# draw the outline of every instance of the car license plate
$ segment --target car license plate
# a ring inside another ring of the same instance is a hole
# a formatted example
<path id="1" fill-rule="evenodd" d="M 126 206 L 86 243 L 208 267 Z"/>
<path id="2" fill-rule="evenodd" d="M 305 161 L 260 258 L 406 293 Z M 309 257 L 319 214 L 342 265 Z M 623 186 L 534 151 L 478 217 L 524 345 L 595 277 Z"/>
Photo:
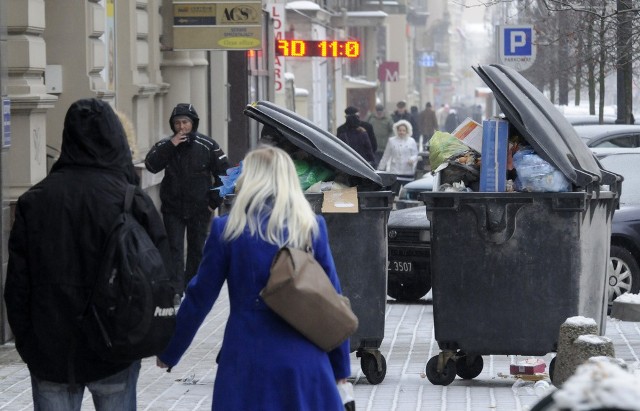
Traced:
<path id="1" fill-rule="evenodd" d="M 405 272 L 411 272 L 413 271 L 412 262 L 408 261 L 389 261 L 388 268 L 389 271 L 404 273 Z"/>

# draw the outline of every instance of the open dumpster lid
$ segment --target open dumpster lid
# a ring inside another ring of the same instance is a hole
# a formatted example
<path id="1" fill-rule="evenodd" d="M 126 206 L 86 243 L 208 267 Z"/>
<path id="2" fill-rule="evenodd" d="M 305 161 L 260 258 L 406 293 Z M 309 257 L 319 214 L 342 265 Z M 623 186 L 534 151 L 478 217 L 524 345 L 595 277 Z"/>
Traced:
<path id="1" fill-rule="evenodd" d="M 349 146 L 335 136 L 293 112 L 268 101 L 259 101 L 246 106 L 244 114 L 265 125 L 272 126 L 293 144 L 306 152 L 345 173 L 368 180 L 383 188 L 392 184 L 395 176 L 380 174 L 365 160 Z"/>
<path id="2" fill-rule="evenodd" d="M 483 65 L 473 68 L 492 91 L 500 107 L 508 120 L 521 134 L 542 158 L 554 165 L 571 181 L 577 186 L 582 187 L 604 184 L 611 184 L 617 179 L 615 175 L 602 169 L 595 159 L 591 151 L 580 138 L 566 118 L 559 111 L 544 95 L 519 73 L 513 69 L 502 65 Z"/>

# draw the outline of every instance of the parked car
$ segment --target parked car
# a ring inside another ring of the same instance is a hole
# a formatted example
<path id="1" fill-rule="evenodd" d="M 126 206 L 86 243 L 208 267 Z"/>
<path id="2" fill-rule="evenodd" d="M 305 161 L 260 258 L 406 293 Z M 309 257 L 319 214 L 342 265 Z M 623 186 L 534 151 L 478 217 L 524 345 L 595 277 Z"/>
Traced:
<path id="1" fill-rule="evenodd" d="M 431 288 L 430 265 L 430 223 L 426 215 L 426 207 L 417 199 L 420 192 L 433 190 L 433 176 L 429 173 L 422 179 L 406 184 L 400 194 L 396 206 L 397 210 L 391 211 L 388 223 L 389 266 L 388 271 L 388 295 L 400 301 L 415 301 L 425 295 Z M 609 275 L 609 303 L 625 292 L 640 293 L 640 149 L 607 148 L 597 147 L 592 150 L 604 168 L 624 177 L 620 201 L 620 209 L 615 211 L 612 223 Z"/>
<path id="2" fill-rule="evenodd" d="M 589 147 L 620 147 L 627 148 L 640 147 L 640 125 L 612 124 L 607 124 L 603 125 L 589 125 L 573 126 L 577 133 Z"/>
<path id="3" fill-rule="evenodd" d="M 387 295 L 399 301 L 407 302 L 416 301 L 428 293 L 431 288 L 430 255 L 430 223 L 426 216 L 426 207 L 423 205 L 391 211 L 388 222 L 388 266 Z"/>
<path id="4" fill-rule="evenodd" d="M 400 190 L 395 205 L 396 209 L 391 211 L 388 222 L 388 272 L 387 295 L 399 301 L 407 302 L 416 301 L 428 293 L 431 287 L 430 262 L 430 223 L 426 216 L 426 208 L 423 202 L 418 200 L 419 193 L 433 189 L 434 176 L 429 172 L 421 178 L 405 184 Z"/>
<path id="5" fill-rule="evenodd" d="M 434 176 L 429 171 L 420 178 L 406 184 L 399 190 L 398 197 L 395 204 L 396 209 L 401 209 L 419 206 L 424 204 L 423 202 L 418 200 L 419 193 L 425 191 L 431 191 L 433 187 Z"/>
<path id="6" fill-rule="evenodd" d="M 601 124 L 598 115 L 591 115 L 569 114 L 564 115 L 569 122 L 572 126 L 583 125 L 587 125 L 610 124 L 615 124 L 617 117 L 613 116 L 603 116 L 603 121 Z"/>
<path id="7" fill-rule="evenodd" d="M 593 150 L 603 167 L 624 177 L 620 200 L 620 208 L 615 211 L 612 222 L 609 276 L 609 303 L 625 292 L 638 293 L 640 290 L 640 149 L 600 148 L 594 148 Z"/>

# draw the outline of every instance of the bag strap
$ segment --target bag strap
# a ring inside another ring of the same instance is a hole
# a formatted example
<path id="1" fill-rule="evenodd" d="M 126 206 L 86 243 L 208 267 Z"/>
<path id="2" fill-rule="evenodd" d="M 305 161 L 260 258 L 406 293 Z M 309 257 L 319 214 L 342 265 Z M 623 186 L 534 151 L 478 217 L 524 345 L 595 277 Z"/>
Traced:
<path id="1" fill-rule="evenodd" d="M 128 183 L 122 210 L 126 213 L 131 213 L 131 209 L 135 192 L 136 186 Z M 91 304 L 98 282 L 94 279 L 92 288 L 86 303 L 83 311 L 82 318 L 86 318 L 90 314 L 92 309 Z M 113 231 L 119 223 L 120 215 L 113 221 L 113 222 L 110 226 L 105 243 L 101 248 L 102 250 L 103 255 L 107 246 L 106 244 Z M 99 266 L 98 270 L 102 269 Z"/>
<path id="2" fill-rule="evenodd" d="M 131 213 L 131 209 L 134 196 L 135 192 L 136 186 L 132 185 L 133 184 L 128 184 L 124 202 L 124 212 L 127 213 Z"/>

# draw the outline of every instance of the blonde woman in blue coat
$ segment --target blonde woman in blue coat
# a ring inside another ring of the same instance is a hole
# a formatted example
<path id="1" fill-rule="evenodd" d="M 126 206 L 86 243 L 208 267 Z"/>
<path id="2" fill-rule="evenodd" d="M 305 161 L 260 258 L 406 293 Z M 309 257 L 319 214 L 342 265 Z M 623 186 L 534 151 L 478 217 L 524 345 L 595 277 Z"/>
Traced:
<path id="1" fill-rule="evenodd" d="M 238 179 L 234 204 L 229 214 L 213 220 L 210 233 L 205 245 L 203 259 L 197 274 L 188 285 L 184 300 L 178 312 L 176 333 L 164 353 L 158 356 L 158 366 L 174 367 L 192 342 L 195 334 L 212 307 L 226 280 L 230 299 L 230 312 L 218 361 L 218 368 L 214 386 L 212 409 L 217 411 L 232 410 L 285 410 L 334 411 L 345 410 L 337 388 L 350 374 L 349 340 L 327 354 L 294 329 L 267 307 L 258 294 L 268 280 L 271 262 L 278 249 L 285 245 L 303 249 L 311 242 L 315 257 L 322 266 L 337 290 L 341 291 L 333 259 L 329 248 L 327 228 L 323 217 L 315 214 L 303 194 L 293 162 L 284 150 L 264 145 L 252 151 L 244 159 L 242 173 Z"/>

